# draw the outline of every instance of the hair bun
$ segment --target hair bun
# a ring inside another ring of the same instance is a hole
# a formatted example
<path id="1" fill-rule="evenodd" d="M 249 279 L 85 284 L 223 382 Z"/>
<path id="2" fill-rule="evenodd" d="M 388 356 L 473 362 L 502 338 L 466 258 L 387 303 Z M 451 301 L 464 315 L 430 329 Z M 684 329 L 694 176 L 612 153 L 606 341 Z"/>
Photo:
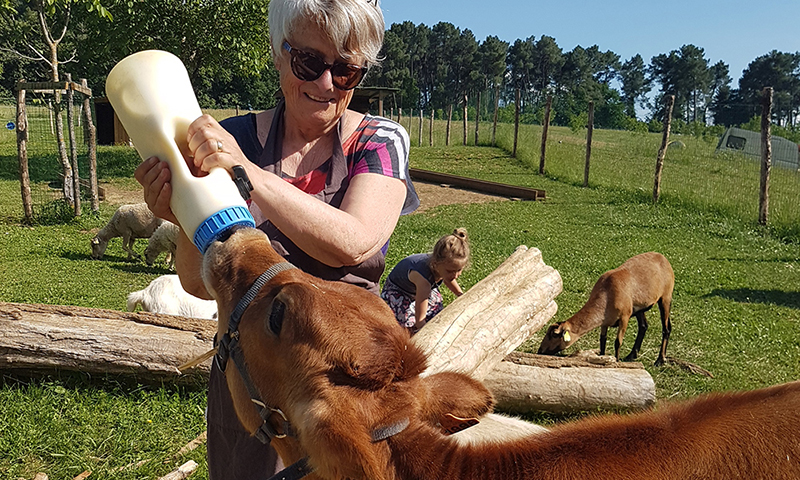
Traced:
<path id="1" fill-rule="evenodd" d="M 467 239 L 467 232 L 465 228 L 461 227 L 458 227 L 460 228 L 456 228 L 453 232 L 453 235 L 465 240 Z"/>

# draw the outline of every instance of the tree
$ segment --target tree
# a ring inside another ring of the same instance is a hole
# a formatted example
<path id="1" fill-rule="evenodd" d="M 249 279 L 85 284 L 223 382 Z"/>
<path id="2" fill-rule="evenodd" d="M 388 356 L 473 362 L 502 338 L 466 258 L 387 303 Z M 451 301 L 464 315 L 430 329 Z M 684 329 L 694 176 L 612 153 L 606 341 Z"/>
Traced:
<path id="1" fill-rule="evenodd" d="M 675 94 L 675 105 L 672 116 L 683 118 L 687 122 L 698 119 L 698 112 L 705 113 L 705 107 L 703 103 L 705 99 L 704 93 L 708 90 L 710 82 L 709 61 L 705 58 L 703 49 L 690 44 L 682 46 L 679 50 L 674 50 L 668 54 L 661 54 L 652 58 L 650 68 L 651 80 L 661 84 L 661 96 Z M 705 123 L 705 118 L 700 119 Z"/>
<path id="2" fill-rule="evenodd" d="M 18 0 L 3 0 L 0 10 L 4 25 L 5 41 L 1 48 L 31 62 L 41 62 L 48 66 L 48 80 L 58 83 L 60 79 L 60 64 L 74 61 L 76 45 L 70 45 L 71 57 L 65 61 L 59 54 L 59 50 L 66 38 L 72 16 L 73 3 L 81 6 L 104 20 L 111 20 L 111 15 L 98 0 L 35 0 L 29 3 Z M 55 120 L 58 155 L 62 168 L 63 183 L 62 190 L 65 199 L 68 203 L 76 205 L 76 212 L 79 199 L 75 190 L 74 172 L 67 153 L 61 109 L 61 92 L 58 88 L 54 93 L 53 107 Z"/>
<path id="3" fill-rule="evenodd" d="M 484 90 L 491 86 L 493 87 L 494 106 L 492 140 L 493 147 L 496 142 L 496 132 L 499 104 L 499 92 L 503 82 L 504 74 L 506 70 L 506 57 L 509 46 L 508 42 L 501 41 L 497 36 L 488 36 L 478 48 L 478 56 L 480 60 L 481 70 L 484 81 Z M 480 101 L 478 101 L 476 110 L 480 111 Z M 476 126 L 476 138 L 475 143 L 478 143 Z M 476 124 L 480 120 L 476 119 Z"/>
<path id="4" fill-rule="evenodd" d="M 620 75 L 622 95 L 622 100 L 625 105 L 625 114 L 632 118 L 636 118 L 636 104 L 644 99 L 650 88 L 649 82 L 646 76 L 646 72 L 643 58 L 638 53 L 625 62 L 624 62 L 620 69 Z"/>
<path id="5" fill-rule="evenodd" d="M 773 87 L 773 114 L 779 123 L 792 124 L 800 106 L 800 52 L 792 53 L 779 52 L 774 50 L 767 54 L 756 58 L 746 67 L 739 82 L 739 87 L 742 97 L 749 103 L 758 104 L 758 100 L 764 87 L 769 86 Z"/>

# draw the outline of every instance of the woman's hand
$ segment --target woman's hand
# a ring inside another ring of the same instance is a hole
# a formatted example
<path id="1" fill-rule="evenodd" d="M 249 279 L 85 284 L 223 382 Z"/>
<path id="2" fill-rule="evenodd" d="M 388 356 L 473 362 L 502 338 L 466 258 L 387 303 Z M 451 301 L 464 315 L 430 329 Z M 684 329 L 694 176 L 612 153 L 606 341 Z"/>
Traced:
<path id="1" fill-rule="evenodd" d="M 229 133 L 210 115 L 203 115 L 189 125 L 187 138 L 191 161 L 195 170 L 206 173 L 215 167 L 220 167 L 232 174 L 232 168 L 237 165 L 248 167 L 251 163 L 242 152 L 233 136 Z"/>
<path id="2" fill-rule="evenodd" d="M 144 199 L 150 209 L 156 217 L 164 219 L 174 223 L 179 224 L 170 206 L 170 201 L 172 192 L 170 183 L 171 173 L 168 164 L 155 157 L 150 157 L 141 163 L 136 169 L 134 173 L 135 179 L 143 186 L 144 192 Z"/>

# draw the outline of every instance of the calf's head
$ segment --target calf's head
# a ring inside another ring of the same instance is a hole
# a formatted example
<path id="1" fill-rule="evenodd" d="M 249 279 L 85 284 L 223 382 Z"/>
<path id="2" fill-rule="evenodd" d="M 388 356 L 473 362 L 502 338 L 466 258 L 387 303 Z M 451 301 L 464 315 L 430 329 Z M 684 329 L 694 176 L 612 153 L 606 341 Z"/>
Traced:
<path id="1" fill-rule="evenodd" d="M 305 454 L 318 476 L 325 478 L 380 479 L 392 478 L 387 471 L 391 453 L 386 441 L 380 441 L 381 432 L 393 432 L 407 428 L 433 428 L 446 413 L 461 417 L 478 416 L 490 411 L 493 399 L 484 385 L 463 375 L 448 372 L 419 378 L 426 365 L 423 352 L 411 343 L 407 332 L 397 324 L 392 313 L 380 298 L 356 286 L 321 280 L 296 269 L 281 271 L 261 289 L 242 316 L 239 328 L 239 341 L 249 374 L 264 403 L 283 412 L 292 426 L 296 439 L 274 445 L 287 463 Z M 256 229 L 241 229 L 224 242 L 215 242 L 205 254 L 202 279 L 219 304 L 219 335 L 226 333 L 231 312 L 256 278 L 273 265 L 284 261 L 272 249 L 265 235 Z M 239 419 L 248 430 L 255 431 L 261 422 L 238 373 L 229 361 L 225 372 Z"/>

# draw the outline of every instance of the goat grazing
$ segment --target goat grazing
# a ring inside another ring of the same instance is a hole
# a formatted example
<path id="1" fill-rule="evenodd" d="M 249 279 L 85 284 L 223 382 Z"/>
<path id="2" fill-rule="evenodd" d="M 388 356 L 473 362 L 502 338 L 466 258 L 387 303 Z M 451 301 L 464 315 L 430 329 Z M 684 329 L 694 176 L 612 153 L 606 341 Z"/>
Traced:
<path id="1" fill-rule="evenodd" d="M 101 260 L 107 247 L 109 240 L 116 237 L 122 237 L 122 249 L 128 253 L 128 259 L 140 256 L 132 249 L 137 238 L 149 238 L 164 220 L 156 218 L 145 203 L 120 205 L 104 228 L 103 227 L 91 241 L 92 258 Z"/>
<path id="2" fill-rule="evenodd" d="M 674 286 L 674 274 L 671 265 L 662 254 L 655 252 L 648 252 L 631 257 L 619 267 L 604 273 L 595 284 L 586 303 L 580 310 L 567 320 L 550 326 L 547 331 L 538 350 L 539 354 L 552 355 L 567 348 L 590 330 L 601 327 L 600 340 L 600 356 L 605 354 L 608 327 L 618 327 L 617 337 L 615 341 L 615 357 L 619 360 L 619 351 L 625 335 L 629 319 L 636 316 L 638 324 L 638 329 L 632 350 L 624 360 L 628 361 L 635 360 L 638 356 L 645 333 L 649 327 L 644 313 L 658 303 L 662 324 L 662 343 L 655 365 L 663 365 L 671 329 L 670 311 Z"/>
<path id="3" fill-rule="evenodd" d="M 223 367 L 238 417 L 247 430 L 255 433 L 264 423 L 256 408 L 258 404 L 272 431 L 290 433 L 286 438 L 275 437 L 272 442 L 287 465 L 305 456 L 307 464 L 320 479 L 387 480 L 483 480 L 548 479 L 569 480 L 603 478 L 627 480 L 652 479 L 663 480 L 753 478 L 800 478 L 800 381 L 749 392 L 717 394 L 629 416 L 599 416 L 526 437 L 466 445 L 445 434 L 436 422 L 444 414 L 480 417 L 492 408 L 492 394 L 479 382 L 461 373 L 445 372 L 422 377 L 426 364 L 425 356 L 379 298 L 355 286 L 321 280 L 289 266 L 273 251 L 265 234 L 254 229 L 240 229 L 224 242 L 215 241 L 204 256 L 203 280 L 221 308 L 217 336 L 228 353 Z"/>
<path id="4" fill-rule="evenodd" d="M 159 226 L 148 240 L 148 244 L 144 252 L 145 261 L 148 266 L 152 266 L 157 258 L 162 252 L 166 252 L 165 262 L 169 268 L 174 268 L 176 246 L 177 240 L 180 230 L 178 226 L 171 222 L 167 221 L 163 221 L 163 223 Z"/>
<path id="5" fill-rule="evenodd" d="M 217 305 L 215 301 L 202 299 L 189 294 L 182 287 L 178 275 L 164 275 L 155 279 L 144 289 L 127 294 L 127 310 L 133 312 L 139 304 L 143 311 L 197 318 L 214 319 L 217 315 Z"/>

